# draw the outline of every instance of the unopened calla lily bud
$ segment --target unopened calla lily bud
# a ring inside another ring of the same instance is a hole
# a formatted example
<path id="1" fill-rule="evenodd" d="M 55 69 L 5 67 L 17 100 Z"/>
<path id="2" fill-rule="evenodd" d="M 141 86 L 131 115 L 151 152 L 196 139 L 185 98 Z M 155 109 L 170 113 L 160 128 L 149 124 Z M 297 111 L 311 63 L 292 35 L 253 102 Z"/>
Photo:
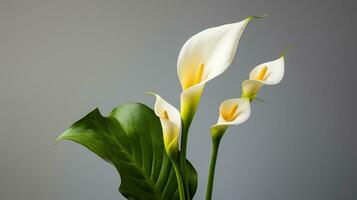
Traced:
<path id="1" fill-rule="evenodd" d="M 251 71 L 249 76 L 249 80 L 245 80 L 242 84 L 242 96 L 250 99 L 254 99 L 262 86 L 265 85 L 273 85 L 277 84 L 283 79 L 284 73 L 284 56 L 282 56 L 276 60 L 261 64 L 257 66 Z"/>
<path id="2" fill-rule="evenodd" d="M 163 137 L 166 153 L 172 158 L 178 155 L 178 147 L 179 133 L 181 124 L 181 120 L 179 111 L 173 106 L 167 102 L 162 98 L 158 95 L 154 93 L 150 93 L 156 96 L 156 101 L 154 107 L 154 111 L 156 115 L 160 118 L 161 125 L 162 127 Z"/>

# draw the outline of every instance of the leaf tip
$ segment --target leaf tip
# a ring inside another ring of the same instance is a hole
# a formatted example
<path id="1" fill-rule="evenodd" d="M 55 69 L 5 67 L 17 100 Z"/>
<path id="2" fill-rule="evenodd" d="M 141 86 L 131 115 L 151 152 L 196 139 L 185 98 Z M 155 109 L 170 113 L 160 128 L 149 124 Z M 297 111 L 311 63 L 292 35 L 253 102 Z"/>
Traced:
<path id="1" fill-rule="evenodd" d="M 57 144 L 60 140 L 65 139 L 65 135 L 67 131 L 63 133 L 58 136 L 55 140 L 55 144 Z"/>
<path id="2" fill-rule="evenodd" d="M 58 136 L 55 140 L 55 144 L 56 144 L 61 140 L 71 139 L 70 135 L 71 129 L 73 125 L 64 132 Z M 95 111 L 98 109 L 94 110 Z M 98 111 L 99 113 L 99 110 Z"/>

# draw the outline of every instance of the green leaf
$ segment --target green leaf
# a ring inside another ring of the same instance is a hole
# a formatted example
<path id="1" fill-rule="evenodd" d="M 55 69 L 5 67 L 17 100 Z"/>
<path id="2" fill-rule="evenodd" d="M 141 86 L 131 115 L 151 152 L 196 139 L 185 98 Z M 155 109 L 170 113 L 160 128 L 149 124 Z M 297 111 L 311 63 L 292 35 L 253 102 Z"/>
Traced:
<path id="1" fill-rule="evenodd" d="M 142 104 L 136 103 L 128 103 L 114 109 L 109 115 L 109 117 L 103 117 L 100 113 L 98 109 L 96 109 L 74 124 L 57 139 L 68 139 L 83 145 L 114 166 L 120 174 L 121 182 L 119 190 L 127 199 L 146 200 L 179 199 L 177 182 L 173 166 L 165 151 L 163 141 L 162 131 L 160 122 L 158 118 L 150 108 Z M 189 182 L 190 192 L 193 198 L 197 188 L 197 172 L 188 161 L 187 174 Z"/>

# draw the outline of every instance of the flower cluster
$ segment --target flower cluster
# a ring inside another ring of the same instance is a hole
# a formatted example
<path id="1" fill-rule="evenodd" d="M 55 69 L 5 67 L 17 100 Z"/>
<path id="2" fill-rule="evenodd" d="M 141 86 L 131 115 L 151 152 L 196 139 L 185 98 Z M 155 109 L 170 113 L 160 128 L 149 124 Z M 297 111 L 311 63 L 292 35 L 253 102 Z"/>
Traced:
<path id="1" fill-rule="evenodd" d="M 180 170 L 182 177 L 186 177 L 185 172 L 186 152 L 188 131 L 200 101 L 206 83 L 223 73 L 231 64 L 236 52 L 241 37 L 246 27 L 251 20 L 258 17 L 249 17 L 240 22 L 229 24 L 207 29 L 191 37 L 183 46 L 178 57 L 177 70 L 182 90 L 180 97 L 181 106 L 179 111 L 173 106 L 155 93 L 151 93 L 157 97 L 154 108 L 155 113 L 160 119 L 162 127 L 164 143 L 166 151 L 173 162 L 177 163 L 181 166 Z M 284 54 L 278 59 L 258 65 L 252 69 L 247 80 L 243 81 L 241 97 L 228 99 L 222 102 L 219 108 L 219 117 L 217 123 L 211 127 L 211 133 L 213 141 L 219 141 L 226 130 L 229 126 L 241 124 L 249 118 L 251 111 L 251 101 L 255 99 L 263 85 L 273 85 L 277 84 L 282 80 L 284 73 Z M 185 197 L 180 199 L 189 198 L 186 181 L 182 179 Z M 207 199 L 211 199 L 212 186 L 208 186 Z M 208 181 L 213 183 L 213 178 Z M 179 137 L 181 131 L 181 141 Z M 179 142 L 181 145 L 179 150 Z M 213 158 L 215 166 L 215 158 Z"/>

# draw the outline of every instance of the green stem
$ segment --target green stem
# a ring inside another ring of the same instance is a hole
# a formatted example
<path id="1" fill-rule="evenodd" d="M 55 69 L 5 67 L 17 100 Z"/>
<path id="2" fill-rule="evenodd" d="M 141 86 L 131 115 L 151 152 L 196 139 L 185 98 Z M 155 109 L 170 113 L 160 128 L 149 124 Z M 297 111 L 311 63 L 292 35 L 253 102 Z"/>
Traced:
<path id="1" fill-rule="evenodd" d="M 211 160 L 210 164 L 208 180 L 206 194 L 206 200 L 211 200 L 212 198 L 212 194 L 214 179 L 216 163 L 218 153 L 219 149 L 220 142 L 222 137 L 222 135 L 219 136 L 214 138 L 212 138 L 212 149 Z"/>
<path id="2" fill-rule="evenodd" d="M 181 140 L 181 144 L 180 163 L 180 167 L 183 178 L 184 185 L 186 197 L 187 200 L 190 200 L 190 196 L 189 192 L 188 181 L 186 174 L 186 160 L 187 148 L 187 144 L 189 128 L 190 124 L 185 124 L 185 122 L 182 122 L 182 129 Z"/>
<path id="3" fill-rule="evenodd" d="M 185 195 L 184 186 L 183 184 L 181 172 L 178 164 L 176 164 L 178 163 L 174 161 L 172 162 L 175 170 L 177 181 L 179 191 L 180 199 L 181 200 L 185 200 Z"/>

